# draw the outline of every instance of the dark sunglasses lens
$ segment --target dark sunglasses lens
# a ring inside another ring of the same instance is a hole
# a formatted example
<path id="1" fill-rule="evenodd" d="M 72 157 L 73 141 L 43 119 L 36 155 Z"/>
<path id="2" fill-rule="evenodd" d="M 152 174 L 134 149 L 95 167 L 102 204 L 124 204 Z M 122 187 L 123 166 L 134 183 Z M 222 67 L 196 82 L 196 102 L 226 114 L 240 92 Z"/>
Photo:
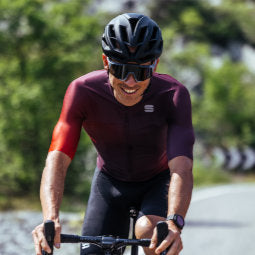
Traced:
<path id="1" fill-rule="evenodd" d="M 136 76 L 137 80 L 142 81 L 143 81 L 151 77 L 152 75 L 152 68 L 146 67 L 148 68 L 139 68 L 137 71 Z"/>
<path id="2" fill-rule="evenodd" d="M 113 64 L 112 63 L 109 67 L 109 72 L 117 78 L 120 79 L 122 79 L 123 65 Z"/>
<path id="3" fill-rule="evenodd" d="M 127 65 L 129 64 L 123 65 L 119 64 L 111 63 L 109 69 L 110 73 L 112 74 L 117 78 L 123 80 L 127 79 L 127 78 L 130 73 L 133 74 L 134 74 L 136 81 L 143 81 L 151 77 L 153 72 L 152 71 L 152 67 L 143 67 L 135 65 Z"/>

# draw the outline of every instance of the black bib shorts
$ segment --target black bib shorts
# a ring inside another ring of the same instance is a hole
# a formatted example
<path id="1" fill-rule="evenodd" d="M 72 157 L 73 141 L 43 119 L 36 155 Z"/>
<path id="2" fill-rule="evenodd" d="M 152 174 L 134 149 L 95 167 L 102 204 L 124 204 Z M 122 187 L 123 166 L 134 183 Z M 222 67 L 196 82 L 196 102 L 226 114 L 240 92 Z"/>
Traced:
<path id="1" fill-rule="evenodd" d="M 144 215 L 154 215 L 163 217 L 167 217 L 168 201 L 168 190 L 170 179 L 170 173 L 169 169 L 162 172 L 150 180 L 142 182 L 124 182 L 115 179 L 106 173 L 97 169 L 96 169 L 93 177 L 90 195 L 82 228 L 82 235 L 91 235 L 95 236 L 102 235 L 111 235 L 123 238 L 128 238 L 129 228 L 129 211 L 130 207 L 135 207 L 138 211 L 138 218 Z M 90 254 L 103 254 L 102 250 L 97 246 L 90 244 L 81 244 L 81 255 Z"/>

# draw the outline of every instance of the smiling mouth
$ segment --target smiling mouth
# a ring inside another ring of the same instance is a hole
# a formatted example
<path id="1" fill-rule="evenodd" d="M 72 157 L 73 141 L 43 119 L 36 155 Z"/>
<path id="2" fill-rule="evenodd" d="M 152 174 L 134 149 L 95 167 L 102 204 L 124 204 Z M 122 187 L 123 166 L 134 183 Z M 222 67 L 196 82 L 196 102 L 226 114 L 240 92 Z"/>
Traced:
<path id="1" fill-rule="evenodd" d="M 130 95 L 135 94 L 138 89 L 131 89 L 123 88 L 122 86 L 121 90 L 125 92 L 126 94 Z"/>

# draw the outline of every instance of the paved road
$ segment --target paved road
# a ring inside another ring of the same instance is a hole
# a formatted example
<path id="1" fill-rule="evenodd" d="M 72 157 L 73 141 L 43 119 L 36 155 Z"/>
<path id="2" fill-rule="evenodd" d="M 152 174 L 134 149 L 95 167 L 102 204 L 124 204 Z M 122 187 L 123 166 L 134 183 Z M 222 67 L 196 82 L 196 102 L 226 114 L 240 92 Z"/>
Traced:
<path id="1" fill-rule="evenodd" d="M 23 211 L 16 212 L 8 212 L 0 213 L 0 255 L 22 255 L 20 254 L 29 255 L 35 255 L 34 248 L 31 232 L 35 226 L 41 223 L 42 217 L 41 213 L 37 212 Z M 77 214 L 71 213 L 61 213 L 63 231 L 67 233 L 78 233 L 74 225 L 78 221 L 80 220 L 81 216 Z M 69 255 L 80 254 L 78 253 L 73 251 L 79 251 L 79 247 L 75 244 L 72 246 L 68 246 L 64 244 L 62 249 L 54 251 L 54 254 Z"/>
<path id="2" fill-rule="evenodd" d="M 188 213 L 186 219 L 187 224 L 183 232 L 183 237 L 184 249 L 181 255 L 255 255 L 255 184 L 239 184 L 237 185 L 231 185 L 199 189 L 194 191 L 191 205 Z M 34 226 L 41 222 L 41 213 L 21 211 L 22 212 L 8 212 L 0 213 L 0 255 L 16 255 L 23 254 L 30 255 L 34 254 L 31 232 Z M 79 233 L 75 224 L 77 225 L 77 221 L 81 220 L 81 215 L 69 213 L 62 213 L 61 217 L 63 225 L 63 232 L 70 233 Z M 74 245 L 62 244 L 62 248 L 54 253 L 56 255 L 70 255 L 79 254 L 79 247 L 75 243 Z"/>
<path id="3" fill-rule="evenodd" d="M 194 192 L 192 202 L 186 218 L 187 224 L 183 233 L 183 237 L 184 249 L 182 255 L 255 255 L 255 184 L 243 185 L 238 185 L 232 185 L 201 189 Z"/>

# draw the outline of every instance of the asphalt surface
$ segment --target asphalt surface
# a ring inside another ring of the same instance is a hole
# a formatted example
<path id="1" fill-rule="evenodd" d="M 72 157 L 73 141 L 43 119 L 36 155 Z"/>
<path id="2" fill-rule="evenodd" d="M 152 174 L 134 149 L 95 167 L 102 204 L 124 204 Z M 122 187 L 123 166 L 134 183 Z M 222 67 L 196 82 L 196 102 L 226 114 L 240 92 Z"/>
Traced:
<path id="1" fill-rule="evenodd" d="M 198 189 L 194 190 L 191 205 L 186 218 L 186 225 L 182 234 L 184 249 L 180 255 L 255 255 L 255 184 L 236 184 L 230 185 Z M 29 255 L 35 254 L 32 239 L 31 232 L 34 227 L 41 222 L 42 216 L 39 212 L 20 211 L 18 212 L 4 212 L 0 213 L 0 255 L 13 255 L 24 254 Z M 76 223 L 81 221 L 82 215 L 71 213 L 61 213 L 63 232 L 80 234 Z M 63 244 L 60 250 L 55 249 L 54 255 L 70 255 L 79 254 L 79 245 L 75 244 Z"/>
<path id="2" fill-rule="evenodd" d="M 183 243 L 184 247 L 182 255 L 255 255 L 255 184 L 236 184 L 196 190 L 193 194 L 192 202 L 186 217 L 187 224 L 183 232 Z"/>

